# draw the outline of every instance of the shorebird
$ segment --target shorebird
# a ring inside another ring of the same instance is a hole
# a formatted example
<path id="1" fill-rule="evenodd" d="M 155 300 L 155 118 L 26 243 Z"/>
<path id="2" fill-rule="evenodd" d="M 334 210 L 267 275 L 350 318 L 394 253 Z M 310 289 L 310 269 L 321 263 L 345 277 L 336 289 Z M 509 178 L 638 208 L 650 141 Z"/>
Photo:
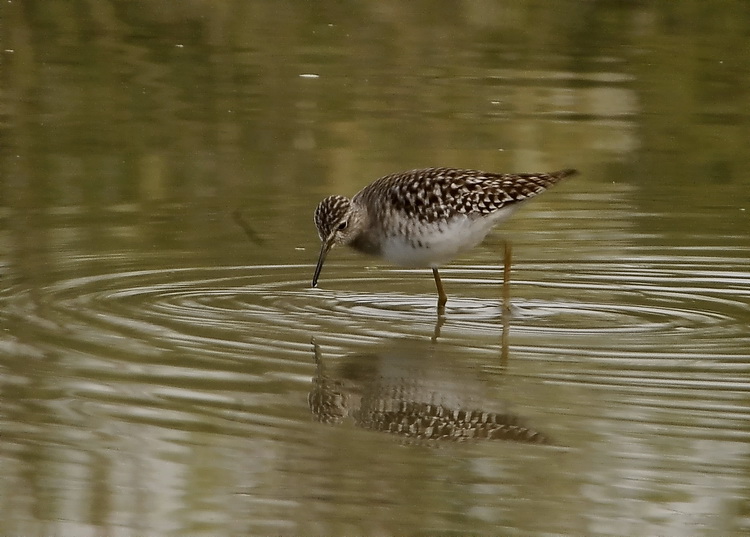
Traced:
<path id="1" fill-rule="evenodd" d="M 316 288 L 327 253 L 336 245 L 347 245 L 361 252 L 379 257 L 393 264 L 408 267 L 428 267 L 432 269 L 438 293 L 438 310 L 444 309 L 447 299 L 438 270 L 440 266 L 480 243 L 494 226 L 507 218 L 524 202 L 543 192 L 560 181 L 577 173 L 573 168 L 547 173 L 529 173 L 507 174 L 455 168 L 425 168 L 380 177 L 350 198 L 336 195 L 323 199 L 316 208 L 314 219 L 322 245 L 311 285 Z M 509 277 L 510 250 L 506 245 L 505 276 L 506 285 Z"/>

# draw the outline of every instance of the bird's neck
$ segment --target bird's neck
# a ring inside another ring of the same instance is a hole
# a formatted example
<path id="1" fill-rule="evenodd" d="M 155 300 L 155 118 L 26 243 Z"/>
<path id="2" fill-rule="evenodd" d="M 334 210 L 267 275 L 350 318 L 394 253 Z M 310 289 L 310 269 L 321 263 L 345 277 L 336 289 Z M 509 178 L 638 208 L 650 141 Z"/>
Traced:
<path id="1" fill-rule="evenodd" d="M 377 256 L 381 254 L 380 235 L 375 230 L 380 228 L 372 220 L 372 216 L 364 205 L 357 208 L 354 225 L 359 229 L 359 233 L 355 236 L 354 240 L 349 243 L 349 246 L 358 251 L 371 255 Z"/>

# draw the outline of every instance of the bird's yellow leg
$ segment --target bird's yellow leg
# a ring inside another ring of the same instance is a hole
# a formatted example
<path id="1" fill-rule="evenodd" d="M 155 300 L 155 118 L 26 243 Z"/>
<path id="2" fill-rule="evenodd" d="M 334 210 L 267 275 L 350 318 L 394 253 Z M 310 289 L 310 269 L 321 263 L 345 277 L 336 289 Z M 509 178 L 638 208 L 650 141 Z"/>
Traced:
<path id="1" fill-rule="evenodd" d="M 503 284 L 503 307 L 506 311 L 510 311 L 510 273 L 512 261 L 512 247 L 510 242 L 506 240 L 504 243 L 504 261 Z"/>
<path id="2" fill-rule="evenodd" d="M 437 304 L 439 313 L 443 313 L 445 305 L 447 301 L 447 296 L 444 291 L 440 276 L 437 267 L 432 269 L 436 285 L 438 294 L 438 302 Z"/>

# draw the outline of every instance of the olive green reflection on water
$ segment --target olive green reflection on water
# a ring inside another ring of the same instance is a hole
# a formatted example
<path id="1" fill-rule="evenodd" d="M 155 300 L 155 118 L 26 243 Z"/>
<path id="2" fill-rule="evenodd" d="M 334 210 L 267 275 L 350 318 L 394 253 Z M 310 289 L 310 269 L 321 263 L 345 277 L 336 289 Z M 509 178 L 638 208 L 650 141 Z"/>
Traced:
<path id="1" fill-rule="evenodd" d="M 423 165 L 451 165 L 515 171 L 575 164 L 592 177 L 683 185 L 688 181 L 702 184 L 701 199 L 723 203 L 726 185 L 745 181 L 748 163 L 742 143 L 747 127 L 747 84 L 739 74 L 750 70 L 744 48 L 749 23 L 742 2 L 681 2 L 677 4 L 610 5 L 575 2 L 460 5 L 442 2 L 425 7 L 415 4 L 384 8 L 374 1 L 353 7 L 273 5 L 261 2 L 197 3 L 179 8 L 159 2 L 103 3 L 74 10 L 65 2 L 7 3 L 2 8 L 6 28 L 3 109 L 6 146 L 2 166 L 8 204 L 99 204 L 193 196 L 218 191 L 252 201 L 297 187 L 351 193 L 382 173 Z M 650 188 L 643 188 L 643 200 L 655 198 Z"/>

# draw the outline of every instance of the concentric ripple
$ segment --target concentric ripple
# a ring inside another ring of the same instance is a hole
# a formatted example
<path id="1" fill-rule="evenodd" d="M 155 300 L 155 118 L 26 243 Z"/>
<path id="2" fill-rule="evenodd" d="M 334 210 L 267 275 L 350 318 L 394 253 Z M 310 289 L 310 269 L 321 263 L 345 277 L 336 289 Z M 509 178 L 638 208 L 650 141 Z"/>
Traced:
<path id="1" fill-rule="evenodd" d="M 750 336 L 750 279 L 747 261 L 733 259 L 675 259 L 654 257 L 627 264 L 608 261 L 527 263 L 514 266 L 511 315 L 502 315 L 500 273 L 481 266 L 450 266 L 441 272 L 450 298 L 444 319 L 437 319 L 432 278 L 428 271 L 383 269 L 342 277 L 334 263 L 320 289 L 309 288 L 310 265 L 198 267 L 169 270 L 116 271 L 60 280 L 30 293 L 20 285 L 6 288 L 2 297 L 4 318 L 24 330 L 15 330 L 23 336 L 5 342 L 7 352 L 21 356 L 67 355 L 76 373 L 65 388 L 89 401 L 112 398 L 92 378 L 130 387 L 131 394 L 115 413 L 119 420 L 186 428 L 206 414 L 243 422 L 243 427 L 261 427 L 267 436 L 308 425 L 284 419 L 274 394 L 282 382 L 304 392 L 310 384 L 312 335 L 345 352 L 406 336 L 466 350 L 469 360 L 485 355 L 484 371 L 504 372 L 494 357 L 501 346 L 517 373 L 563 386 L 585 385 L 606 390 L 611 404 L 637 396 L 642 409 L 648 408 L 647 400 L 655 397 L 653 424 L 657 427 L 670 411 L 683 410 L 709 416 L 698 423 L 695 434 L 705 434 L 704 422 L 714 428 L 725 420 L 725 434 L 738 434 L 736 424 L 750 417 L 736 401 L 748 388 Z M 248 399 L 238 414 L 234 409 L 236 396 Z"/>
<path id="2" fill-rule="evenodd" d="M 104 342 L 108 337 L 127 338 L 130 344 L 218 350 L 229 355 L 246 352 L 245 344 L 298 347 L 313 334 L 328 333 L 351 337 L 390 337 L 432 334 L 435 322 L 435 292 L 428 271 L 387 269 L 364 273 L 364 277 L 328 277 L 320 290 L 309 288 L 309 265 L 267 265 L 246 267 L 199 267 L 174 270 L 127 271 L 62 280 L 45 288 L 30 303 L 26 294 L 17 289 L 6 289 L 6 314 L 21 316 L 36 323 L 38 330 L 58 330 L 74 340 Z M 510 326 L 516 344 L 553 349 L 568 346 L 578 349 L 661 350 L 689 349 L 693 353 L 709 347 L 713 353 L 735 353 L 750 348 L 747 325 L 750 317 L 750 281 L 747 264 L 733 259 L 702 266 L 699 260 L 650 259 L 643 263 L 624 266 L 609 262 L 520 264 L 514 269 Z M 444 268 L 443 277 L 450 298 L 445 318 L 444 338 L 495 336 L 501 329 L 500 274 L 477 265 Z"/>

